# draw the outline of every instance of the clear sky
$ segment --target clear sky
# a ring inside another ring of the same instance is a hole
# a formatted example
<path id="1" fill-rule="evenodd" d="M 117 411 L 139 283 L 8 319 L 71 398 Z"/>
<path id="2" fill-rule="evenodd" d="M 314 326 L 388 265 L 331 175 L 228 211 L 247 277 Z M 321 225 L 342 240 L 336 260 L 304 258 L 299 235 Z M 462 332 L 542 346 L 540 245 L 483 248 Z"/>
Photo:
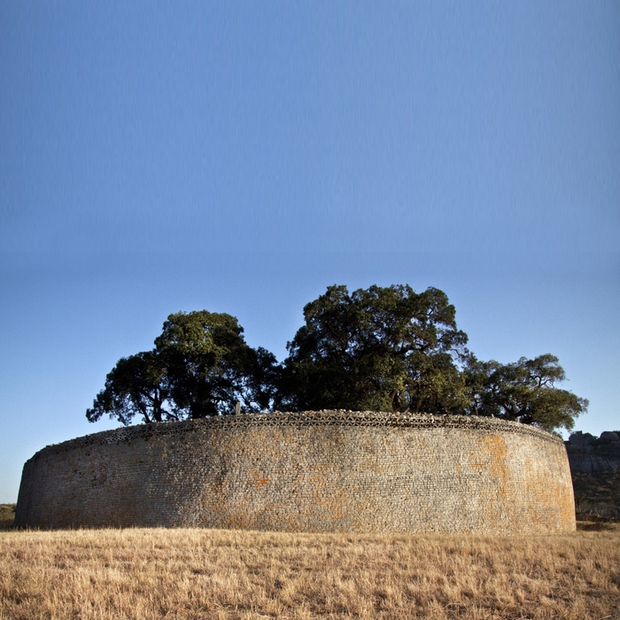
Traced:
<path id="1" fill-rule="evenodd" d="M 84 415 L 118 358 L 151 348 L 168 313 L 204 309 L 236 315 L 251 346 L 265 346 L 281 360 L 302 319 L 303 306 L 335 283 L 354 288 L 401 283 L 420 291 L 432 285 L 445 291 L 457 310 L 457 325 L 469 335 L 469 348 L 480 358 L 508 362 L 549 352 L 558 356 L 570 380 L 562 386 L 590 400 L 590 412 L 578 420 L 575 428 L 594 433 L 620 428 L 620 4 L 616 1 L 478 2 L 275 2 L 47 2 L 4 0 L 0 10 L 0 502 L 16 501 L 22 464 L 43 446 L 115 426 L 111 421 L 89 424 Z"/>

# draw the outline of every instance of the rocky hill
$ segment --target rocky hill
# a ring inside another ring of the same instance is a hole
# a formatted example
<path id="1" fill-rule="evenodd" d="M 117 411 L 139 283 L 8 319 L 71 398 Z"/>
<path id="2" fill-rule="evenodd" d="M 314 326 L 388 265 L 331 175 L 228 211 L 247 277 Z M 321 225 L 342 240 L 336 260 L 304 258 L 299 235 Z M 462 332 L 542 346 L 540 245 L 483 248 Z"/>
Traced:
<path id="1" fill-rule="evenodd" d="M 567 449 L 575 493 L 576 509 L 578 515 L 590 517 L 620 519 L 620 431 L 608 431 L 601 434 L 598 438 L 588 433 L 577 432 L 572 434 L 565 444 Z"/>

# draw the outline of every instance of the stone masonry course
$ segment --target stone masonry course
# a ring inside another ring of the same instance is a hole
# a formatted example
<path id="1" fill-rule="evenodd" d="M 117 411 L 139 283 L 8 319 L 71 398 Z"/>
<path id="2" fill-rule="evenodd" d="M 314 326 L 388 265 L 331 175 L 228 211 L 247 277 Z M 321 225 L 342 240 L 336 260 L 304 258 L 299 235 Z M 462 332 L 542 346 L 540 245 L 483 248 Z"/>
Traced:
<path id="1" fill-rule="evenodd" d="M 16 515 L 17 526 L 48 528 L 102 527 L 195 527 L 303 532 L 468 533 L 499 534 L 568 532 L 575 530 L 574 501 L 566 449 L 560 438 L 530 426 L 490 418 L 344 411 L 244 414 L 181 422 L 141 425 L 102 432 L 46 447 L 24 465 Z"/>

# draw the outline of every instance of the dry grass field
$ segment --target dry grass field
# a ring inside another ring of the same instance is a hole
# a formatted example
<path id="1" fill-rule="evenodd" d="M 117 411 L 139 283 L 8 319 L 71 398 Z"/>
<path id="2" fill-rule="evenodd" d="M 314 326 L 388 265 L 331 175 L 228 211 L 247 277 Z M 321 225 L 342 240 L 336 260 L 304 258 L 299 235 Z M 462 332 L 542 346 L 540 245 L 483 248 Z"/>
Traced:
<path id="1" fill-rule="evenodd" d="M 0 619 L 47 619 L 264 618 L 506 618 L 517 619 L 552 618 L 612 620 L 620 618 L 620 526 L 604 524 L 582 524 L 581 531 L 571 535 L 516 537 L 323 535 L 204 530 L 154 529 L 47 531 L 0 530 Z"/>

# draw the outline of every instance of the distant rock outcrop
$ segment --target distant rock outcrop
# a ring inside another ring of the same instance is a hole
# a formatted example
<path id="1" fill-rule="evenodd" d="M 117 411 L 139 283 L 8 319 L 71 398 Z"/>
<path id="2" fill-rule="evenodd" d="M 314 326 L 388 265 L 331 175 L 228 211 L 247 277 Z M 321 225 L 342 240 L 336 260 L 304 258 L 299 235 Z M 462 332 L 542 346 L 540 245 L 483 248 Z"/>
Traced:
<path id="1" fill-rule="evenodd" d="M 582 515 L 606 518 L 620 519 L 620 431 L 611 431 L 603 432 L 598 438 L 588 433 L 579 432 L 572 434 L 567 442 L 565 442 L 573 480 L 577 513 Z"/>
<path id="2" fill-rule="evenodd" d="M 598 438 L 588 433 L 583 433 L 579 431 L 571 435 L 566 445 L 572 472 L 589 473 L 620 472 L 620 431 L 603 432 Z"/>

